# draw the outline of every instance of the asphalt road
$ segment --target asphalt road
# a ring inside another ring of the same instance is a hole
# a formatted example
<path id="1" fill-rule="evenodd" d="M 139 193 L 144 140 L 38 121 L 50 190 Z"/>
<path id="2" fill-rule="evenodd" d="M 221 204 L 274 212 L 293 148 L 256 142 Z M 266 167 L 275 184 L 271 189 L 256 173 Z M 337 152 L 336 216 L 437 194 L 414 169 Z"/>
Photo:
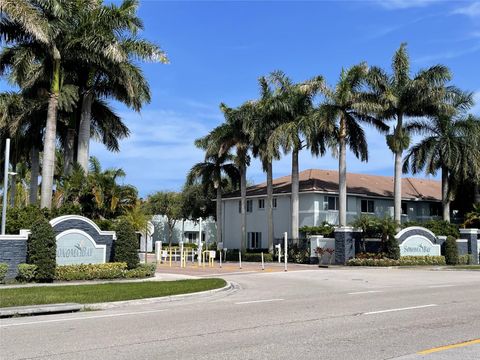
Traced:
<path id="1" fill-rule="evenodd" d="M 451 359 L 480 360 L 480 272 L 468 271 L 441 271 L 355 268 L 351 269 L 321 270 L 223 275 L 223 277 L 238 284 L 238 290 L 203 298 L 145 305 L 135 305 L 102 311 L 23 318 L 3 319 L 0 323 L 0 359 L 116 359 L 356 359 Z"/>

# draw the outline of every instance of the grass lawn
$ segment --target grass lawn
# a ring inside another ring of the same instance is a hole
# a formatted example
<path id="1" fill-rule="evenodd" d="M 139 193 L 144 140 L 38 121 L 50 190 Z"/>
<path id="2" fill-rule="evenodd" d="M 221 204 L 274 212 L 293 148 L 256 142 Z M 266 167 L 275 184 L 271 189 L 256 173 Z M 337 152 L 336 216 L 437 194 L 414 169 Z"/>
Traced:
<path id="1" fill-rule="evenodd" d="M 213 278 L 211 279 L 185 280 L 173 281 L 157 281 L 84 285 L 43 286 L 16 288 L 0 289 L 0 307 L 4 307 L 61 303 L 79 303 L 83 304 L 103 302 L 118 301 L 140 299 L 190 293 L 215 289 L 225 286 L 226 282 L 222 279 Z"/>

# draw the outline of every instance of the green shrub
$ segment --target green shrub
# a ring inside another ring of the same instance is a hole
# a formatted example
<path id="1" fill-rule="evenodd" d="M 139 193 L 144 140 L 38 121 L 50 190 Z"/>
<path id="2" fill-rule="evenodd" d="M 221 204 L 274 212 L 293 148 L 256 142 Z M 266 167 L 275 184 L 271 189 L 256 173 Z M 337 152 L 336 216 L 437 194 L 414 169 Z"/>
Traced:
<path id="1" fill-rule="evenodd" d="M 50 219 L 50 212 L 46 209 L 40 209 L 39 207 L 31 205 L 24 207 L 15 207 L 7 210 L 6 227 L 6 234 L 18 234 L 21 229 L 31 229 L 35 221 L 41 218 L 44 219 Z"/>
<path id="2" fill-rule="evenodd" d="M 433 232 L 437 236 L 451 236 L 458 239 L 460 235 L 459 233 L 459 229 L 458 225 L 449 223 L 449 222 L 441 220 L 431 220 L 423 223 L 415 222 L 407 222 L 401 225 L 405 228 L 412 226 L 418 226 L 426 228 Z"/>
<path id="3" fill-rule="evenodd" d="M 114 279 L 123 278 L 127 269 L 127 264 L 124 262 L 117 262 L 115 263 L 91 264 L 61 265 L 56 267 L 55 279 L 61 281 L 84 280 L 107 279 Z"/>
<path id="4" fill-rule="evenodd" d="M 329 238 L 334 236 L 334 226 L 326 222 L 323 222 L 321 226 L 304 226 L 300 228 L 299 227 L 299 232 L 305 237 L 307 237 L 311 235 L 322 235 Z"/>
<path id="5" fill-rule="evenodd" d="M 469 265 L 470 263 L 471 256 L 468 254 L 464 255 L 459 255 L 458 258 L 458 265 Z"/>
<path id="6" fill-rule="evenodd" d="M 408 266 L 431 265 L 446 265 L 445 257 L 441 256 L 404 256 L 397 260 L 393 259 L 385 258 L 380 259 L 368 258 L 359 259 L 359 258 L 352 259 L 347 262 L 347 265 L 352 266 Z"/>
<path id="7" fill-rule="evenodd" d="M 4 263 L 0 263 L 0 283 L 2 283 L 5 279 L 8 269 L 8 264 Z"/>
<path id="8" fill-rule="evenodd" d="M 22 282 L 30 282 L 34 280 L 36 276 L 36 274 L 37 266 L 32 264 L 19 264 L 17 268 L 18 272 L 16 277 L 17 281 Z"/>
<path id="9" fill-rule="evenodd" d="M 183 244 L 184 248 L 188 248 L 197 249 L 198 247 L 199 246 L 195 243 L 185 243 Z"/>
<path id="10" fill-rule="evenodd" d="M 396 260 L 400 259 L 400 248 L 397 240 L 394 235 L 390 234 L 388 237 L 387 241 L 385 243 L 385 256 L 391 259 Z"/>
<path id="11" fill-rule="evenodd" d="M 108 219 L 96 219 L 94 221 L 99 228 L 104 231 L 111 231 L 115 230 L 115 225 L 113 221 Z"/>
<path id="12" fill-rule="evenodd" d="M 445 257 L 446 261 L 446 264 L 451 265 L 457 265 L 459 262 L 459 258 L 457 245 L 456 240 L 453 236 L 448 236 L 446 241 L 443 244 L 443 253 Z"/>
<path id="13" fill-rule="evenodd" d="M 42 282 L 52 282 L 55 276 L 56 258 L 56 243 L 55 234 L 49 222 L 44 218 L 38 218 L 33 224 L 31 228 L 31 233 L 27 242 L 27 263 L 32 264 L 37 266 L 36 273 L 36 280 Z"/>
<path id="14" fill-rule="evenodd" d="M 133 227 L 129 222 L 125 220 L 121 220 L 118 224 L 116 228 L 116 232 L 117 238 L 115 242 L 114 253 L 114 258 L 115 262 L 123 262 L 127 263 L 128 269 L 133 269 L 137 267 L 139 263 L 138 248 L 137 250 L 138 244 L 137 236 Z"/>
<path id="15" fill-rule="evenodd" d="M 156 264 L 152 263 L 149 263 L 145 264 L 139 264 L 139 266 L 138 267 L 134 269 L 126 270 L 125 275 L 126 278 L 140 278 L 151 277 L 155 275 L 156 269 Z"/>
<path id="16" fill-rule="evenodd" d="M 310 250 L 308 247 L 295 244 L 293 244 L 288 247 L 288 261 L 293 263 L 308 264 L 310 263 Z"/>
<path id="17" fill-rule="evenodd" d="M 261 262 L 261 252 L 245 252 L 247 253 L 242 253 L 242 261 L 251 262 Z M 238 256 L 239 251 L 237 249 L 233 249 L 231 250 L 227 250 L 226 259 L 224 260 L 231 261 L 239 261 L 239 254 Z M 268 249 L 264 254 L 264 262 L 272 262 L 273 258 L 272 254 L 268 253 Z M 217 260 L 219 257 L 219 255 L 217 251 Z"/>

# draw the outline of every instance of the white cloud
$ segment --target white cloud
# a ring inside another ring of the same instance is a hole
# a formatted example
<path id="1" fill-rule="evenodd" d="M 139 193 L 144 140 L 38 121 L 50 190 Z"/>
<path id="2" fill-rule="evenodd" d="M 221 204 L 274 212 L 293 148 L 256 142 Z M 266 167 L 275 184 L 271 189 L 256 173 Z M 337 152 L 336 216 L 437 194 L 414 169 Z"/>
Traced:
<path id="1" fill-rule="evenodd" d="M 398 9 L 406 9 L 419 7 L 423 7 L 436 3 L 442 2 L 444 0 L 375 0 L 376 3 L 387 9 L 397 10 Z"/>
<path id="2" fill-rule="evenodd" d="M 480 44 L 478 43 L 470 47 L 457 50 L 451 50 L 435 53 L 437 54 L 431 54 L 415 58 L 414 61 L 416 63 L 429 63 L 435 61 L 452 59 L 478 52 L 480 49 Z"/>
<path id="3" fill-rule="evenodd" d="M 455 14 L 459 14 L 471 17 L 480 17 L 480 2 L 472 2 L 472 3 L 466 6 L 455 9 L 452 13 Z"/>

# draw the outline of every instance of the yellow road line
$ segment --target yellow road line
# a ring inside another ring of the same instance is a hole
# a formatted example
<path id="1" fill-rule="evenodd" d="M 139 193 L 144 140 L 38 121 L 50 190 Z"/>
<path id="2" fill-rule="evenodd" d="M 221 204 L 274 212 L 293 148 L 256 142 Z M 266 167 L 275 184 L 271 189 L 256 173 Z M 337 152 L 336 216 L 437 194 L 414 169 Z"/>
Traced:
<path id="1" fill-rule="evenodd" d="M 455 344 L 438 347 L 418 352 L 419 355 L 425 355 L 433 353 L 447 350 L 457 348 L 463 347 L 476 344 L 480 344 L 480 339 L 475 339 L 477 340 L 473 340 Z"/>

